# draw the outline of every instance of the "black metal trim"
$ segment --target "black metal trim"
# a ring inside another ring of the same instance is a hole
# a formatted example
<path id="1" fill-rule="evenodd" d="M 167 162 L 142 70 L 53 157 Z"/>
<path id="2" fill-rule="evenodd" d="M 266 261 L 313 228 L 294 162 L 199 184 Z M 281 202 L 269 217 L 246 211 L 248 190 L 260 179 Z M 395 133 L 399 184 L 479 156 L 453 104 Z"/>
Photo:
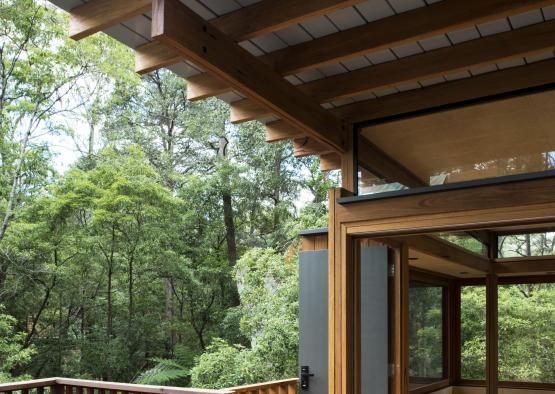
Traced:
<path id="1" fill-rule="evenodd" d="M 511 175 L 493 178 L 488 178 L 434 186 L 428 186 L 402 190 L 365 195 L 344 197 L 337 199 L 338 203 L 343 205 L 347 204 L 400 197 L 433 193 L 446 191 L 461 190 L 485 186 L 495 185 L 518 182 L 551 178 L 555 178 L 555 170 L 547 170 L 545 171 L 522 174 Z"/>
<path id="2" fill-rule="evenodd" d="M 434 113 L 444 112 L 450 110 L 476 105 L 492 102 L 504 99 L 514 98 L 548 91 L 555 90 L 555 83 L 549 83 L 545 84 L 512 91 L 461 101 L 453 103 L 436 106 L 420 110 L 408 112 L 376 119 L 358 122 L 353 125 L 354 129 L 358 131 L 363 128 L 398 120 L 413 118 Z"/>
<path id="3" fill-rule="evenodd" d="M 304 236 L 319 235 L 323 235 L 328 234 L 328 228 L 326 227 L 322 228 L 310 229 L 303 230 L 299 232 L 299 236 Z"/>

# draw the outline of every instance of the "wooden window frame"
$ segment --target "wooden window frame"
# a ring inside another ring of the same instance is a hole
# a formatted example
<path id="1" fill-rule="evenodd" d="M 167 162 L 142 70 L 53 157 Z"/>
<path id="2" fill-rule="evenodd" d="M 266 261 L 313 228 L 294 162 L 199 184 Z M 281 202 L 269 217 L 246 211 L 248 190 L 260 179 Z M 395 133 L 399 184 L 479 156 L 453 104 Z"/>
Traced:
<path id="1" fill-rule="evenodd" d="M 538 275 L 536 276 L 520 276 L 498 277 L 498 286 L 508 285 L 529 284 L 555 284 L 555 275 Z M 453 349 L 458 359 L 458 363 L 454 371 L 454 378 L 453 385 L 459 386 L 476 387 L 486 387 L 486 380 L 480 380 L 462 379 L 461 374 L 461 357 L 462 345 L 460 339 L 455 341 Z M 510 381 L 498 380 L 497 384 L 497 388 L 523 389 L 530 390 L 542 390 L 555 391 L 555 382 L 551 383 L 530 382 L 520 381 Z M 456 280 L 455 290 L 458 294 L 458 305 L 455 310 L 455 337 L 460 338 L 461 327 L 460 314 L 460 294 L 462 286 L 486 286 L 486 282 L 485 278 L 478 278 L 474 279 L 464 279 Z M 500 327 L 497 327 L 498 332 Z"/>
<path id="2" fill-rule="evenodd" d="M 453 304 L 452 299 L 454 294 L 453 289 L 454 281 L 448 276 L 430 272 L 423 270 L 414 268 L 410 268 L 409 273 L 409 288 L 411 281 L 441 286 L 443 290 L 442 303 L 442 329 L 443 367 L 444 379 L 416 388 L 408 390 L 410 394 L 427 394 L 450 386 L 452 381 L 452 332 L 451 325 L 453 314 Z M 409 305 L 407 303 L 407 310 Z"/>

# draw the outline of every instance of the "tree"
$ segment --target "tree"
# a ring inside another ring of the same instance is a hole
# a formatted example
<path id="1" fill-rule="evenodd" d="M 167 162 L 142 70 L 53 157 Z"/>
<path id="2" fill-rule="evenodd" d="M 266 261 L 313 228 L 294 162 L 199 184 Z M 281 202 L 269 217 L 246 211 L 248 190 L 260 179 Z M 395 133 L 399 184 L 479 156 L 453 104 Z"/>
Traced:
<path id="1" fill-rule="evenodd" d="M 29 363 L 34 353 L 34 349 L 30 348 L 24 348 L 22 343 L 26 333 L 15 331 L 16 319 L 9 315 L 3 313 L 4 308 L 0 304 L 0 382 L 7 382 L 16 379 L 25 379 L 29 376 L 14 376 L 12 373 L 21 369 L 21 367 Z"/>

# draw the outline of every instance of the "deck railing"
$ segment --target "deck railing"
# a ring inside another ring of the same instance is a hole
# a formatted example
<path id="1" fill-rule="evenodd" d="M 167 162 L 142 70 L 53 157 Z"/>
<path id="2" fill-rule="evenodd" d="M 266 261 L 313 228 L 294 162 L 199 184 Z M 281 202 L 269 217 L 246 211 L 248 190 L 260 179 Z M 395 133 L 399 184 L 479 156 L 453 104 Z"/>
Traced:
<path id="1" fill-rule="evenodd" d="M 296 394 L 297 390 L 298 378 L 294 378 L 292 379 L 282 380 L 263 383 L 250 385 L 241 386 L 228 389 L 232 391 L 235 394 Z"/>
<path id="2" fill-rule="evenodd" d="M 119 383 L 99 381 L 63 378 L 48 378 L 26 381 L 0 384 L 0 393 L 7 394 L 293 394 L 297 393 L 297 379 L 290 379 L 218 390 L 145 385 Z"/>

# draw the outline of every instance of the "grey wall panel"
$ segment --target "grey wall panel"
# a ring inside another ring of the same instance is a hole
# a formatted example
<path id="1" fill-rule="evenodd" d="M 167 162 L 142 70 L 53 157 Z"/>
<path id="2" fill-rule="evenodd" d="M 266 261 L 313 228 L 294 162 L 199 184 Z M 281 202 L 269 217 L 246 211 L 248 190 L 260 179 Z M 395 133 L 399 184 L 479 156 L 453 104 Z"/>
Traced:
<path id="1" fill-rule="evenodd" d="M 388 254 L 387 247 L 379 246 L 363 246 L 361 250 L 361 388 L 362 394 L 388 394 L 388 344 L 389 340 L 388 331 Z"/>
<path id="2" fill-rule="evenodd" d="M 299 253 L 299 366 L 309 366 L 314 376 L 310 378 L 310 390 L 302 393 L 323 394 L 327 393 L 328 377 L 328 309 L 328 253 L 326 249 L 321 251 L 307 251 Z"/>

